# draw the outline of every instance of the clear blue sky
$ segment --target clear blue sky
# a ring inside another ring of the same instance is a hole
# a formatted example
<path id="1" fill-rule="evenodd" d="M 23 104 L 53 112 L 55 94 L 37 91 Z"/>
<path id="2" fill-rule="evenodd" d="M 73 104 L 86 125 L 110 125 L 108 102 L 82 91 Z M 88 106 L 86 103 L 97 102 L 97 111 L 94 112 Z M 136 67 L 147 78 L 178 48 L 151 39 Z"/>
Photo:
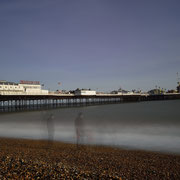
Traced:
<path id="1" fill-rule="evenodd" d="M 32 0 L 28 1 L 0 0 L 0 79 L 5 80 L 18 82 L 20 80 L 38 80 L 45 84 L 45 88 L 55 90 L 59 88 L 64 89 L 89 88 L 107 91 L 120 88 L 129 90 L 141 88 L 143 90 L 152 89 L 157 85 L 167 89 L 171 89 L 176 87 L 176 73 L 180 71 L 180 0 L 74 0 Z M 58 88 L 58 82 L 63 84 Z"/>

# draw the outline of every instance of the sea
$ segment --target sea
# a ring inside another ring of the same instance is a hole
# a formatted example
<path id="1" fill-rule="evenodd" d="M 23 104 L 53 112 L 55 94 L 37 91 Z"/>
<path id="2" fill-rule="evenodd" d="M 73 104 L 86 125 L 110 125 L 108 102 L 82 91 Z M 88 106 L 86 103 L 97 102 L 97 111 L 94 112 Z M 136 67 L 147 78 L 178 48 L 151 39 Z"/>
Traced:
<path id="1" fill-rule="evenodd" d="M 31 111 L 12 112 L 0 113 L 0 137 L 20 138 L 29 139 L 48 139 L 56 141 L 61 141 L 71 143 L 116 146 L 121 148 L 130 149 L 146 150 L 162 152 L 175 153 L 180 154 L 180 100 L 170 100 L 168 101 L 152 101 L 128 103 L 97 105 L 74 107 L 60 107 L 55 109 Z"/>

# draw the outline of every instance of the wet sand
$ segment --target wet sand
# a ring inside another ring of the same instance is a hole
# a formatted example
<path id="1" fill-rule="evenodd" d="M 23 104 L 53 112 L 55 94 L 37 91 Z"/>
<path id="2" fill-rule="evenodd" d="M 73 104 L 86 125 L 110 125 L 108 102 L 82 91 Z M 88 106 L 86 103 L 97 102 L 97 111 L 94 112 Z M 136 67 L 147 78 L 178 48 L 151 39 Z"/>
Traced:
<path id="1" fill-rule="evenodd" d="M 180 179 L 180 155 L 164 154 L 155 152 L 151 152 L 135 150 L 125 150 L 117 148 L 100 146 L 81 146 L 77 147 L 76 145 L 57 142 L 50 142 L 41 140 L 32 140 L 14 139 L 0 138 L 0 179 L 149 179 L 153 180 L 158 179 Z"/>

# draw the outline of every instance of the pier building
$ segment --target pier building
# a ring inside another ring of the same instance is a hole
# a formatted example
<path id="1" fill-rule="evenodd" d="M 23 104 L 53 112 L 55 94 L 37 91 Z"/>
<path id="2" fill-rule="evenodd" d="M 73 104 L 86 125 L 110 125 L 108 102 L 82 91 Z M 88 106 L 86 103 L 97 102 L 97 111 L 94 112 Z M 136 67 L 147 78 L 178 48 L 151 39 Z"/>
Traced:
<path id="1" fill-rule="evenodd" d="M 76 89 L 74 92 L 74 94 L 78 96 L 83 95 L 96 95 L 96 91 L 91 90 L 89 89 L 90 90 L 84 89 Z"/>
<path id="2" fill-rule="evenodd" d="M 133 95 L 135 93 L 131 91 L 121 90 L 115 91 L 117 90 L 113 91 L 112 90 L 111 94 L 124 95 Z"/>
<path id="3" fill-rule="evenodd" d="M 9 82 L 5 81 L 0 81 L 0 95 L 48 95 L 48 90 L 43 90 L 41 87 L 41 85 L 39 81 L 25 81 L 21 80 L 20 83 Z"/>
<path id="4" fill-rule="evenodd" d="M 0 82 L 0 95 L 14 95 L 23 94 L 24 90 L 22 86 L 19 86 L 19 84 L 13 82 L 1 81 Z"/>
<path id="5" fill-rule="evenodd" d="M 148 90 L 148 94 L 153 95 L 157 95 L 164 94 L 166 92 L 164 90 L 159 88 L 160 89 L 153 89 L 149 91 Z"/>

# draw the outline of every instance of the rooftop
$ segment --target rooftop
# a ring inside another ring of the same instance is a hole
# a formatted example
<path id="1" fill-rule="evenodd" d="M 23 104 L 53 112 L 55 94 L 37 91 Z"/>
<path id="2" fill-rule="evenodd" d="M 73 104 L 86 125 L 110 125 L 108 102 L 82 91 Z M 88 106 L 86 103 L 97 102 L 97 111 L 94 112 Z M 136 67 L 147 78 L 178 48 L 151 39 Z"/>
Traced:
<path id="1" fill-rule="evenodd" d="M 0 81 L 0 84 L 3 85 L 19 85 L 17 83 L 4 81 Z"/>

